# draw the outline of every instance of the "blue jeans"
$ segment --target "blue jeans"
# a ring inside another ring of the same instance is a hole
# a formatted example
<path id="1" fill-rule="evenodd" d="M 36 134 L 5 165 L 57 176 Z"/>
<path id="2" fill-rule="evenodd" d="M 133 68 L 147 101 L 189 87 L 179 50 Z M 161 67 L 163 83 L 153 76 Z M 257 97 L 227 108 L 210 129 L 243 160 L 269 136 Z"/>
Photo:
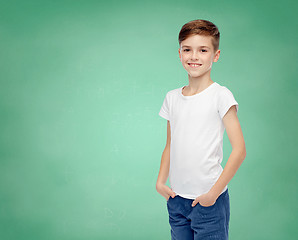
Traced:
<path id="1" fill-rule="evenodd" d="M 230 205 L 228 189 L 221 194 L 213 205 L 206 207 L 199 204 L 198 202 L 194 208 L 191 205 L 193 201 L 192 199 L 187 199 L 177 195 L 174 198 L 170 197 L 167 202 L 167 207 L 169 215 L 169 221 L 171 228 L 171 240 L 206 240 L 213 239 L 228 240 L 229 227 L 230 213 Z"/>

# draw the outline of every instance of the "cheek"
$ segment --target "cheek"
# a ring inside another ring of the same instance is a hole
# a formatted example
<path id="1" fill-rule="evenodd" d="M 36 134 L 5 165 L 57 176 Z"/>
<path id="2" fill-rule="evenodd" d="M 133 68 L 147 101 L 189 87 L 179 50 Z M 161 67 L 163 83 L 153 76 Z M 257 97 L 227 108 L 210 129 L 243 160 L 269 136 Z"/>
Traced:
<path id="1" fill-rule="evenodd" d="M 189 56 L 186 54 L 182 54 L 181 57 L 182 61 L 184 61 L 188 60 Z"/>
<path id="2" fill-rule="evenodd" d="M 212 56 L 208 55 L 209 56 L 205 56 L 205 61 L 212 62 L 213 60 Z"/>

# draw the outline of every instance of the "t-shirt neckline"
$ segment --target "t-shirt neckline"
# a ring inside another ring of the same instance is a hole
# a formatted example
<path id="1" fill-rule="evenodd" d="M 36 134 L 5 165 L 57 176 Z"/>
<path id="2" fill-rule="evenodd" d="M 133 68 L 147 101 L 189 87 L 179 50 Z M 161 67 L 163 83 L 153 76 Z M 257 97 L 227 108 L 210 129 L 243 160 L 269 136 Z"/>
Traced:
<path id="1" fill-rule="evenodd" d="M 213 86 L 217 84 L 217 82 L 214 82 L 202 91 L 193 95 L 189 96 L 186 96 L 182 94 L 182 89 L 186 86 L 182 86 L 179 90 L 179 93 L 182 98 L 187 99 L 193 99 L 204 94 L 210 90 Z"/>

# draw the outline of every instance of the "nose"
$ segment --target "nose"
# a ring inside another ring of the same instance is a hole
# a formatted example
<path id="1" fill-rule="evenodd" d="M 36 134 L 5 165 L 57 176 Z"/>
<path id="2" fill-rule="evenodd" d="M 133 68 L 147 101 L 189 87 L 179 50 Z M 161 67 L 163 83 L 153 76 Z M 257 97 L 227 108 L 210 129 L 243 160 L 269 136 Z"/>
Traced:
<path id="1" fill-rule="evenodd" d="M 195 51 L 193 51 L 192 56 L 191 55 L 192 59 L 193 59 L 197 60 L 198 58 L 198 53 Z"/>

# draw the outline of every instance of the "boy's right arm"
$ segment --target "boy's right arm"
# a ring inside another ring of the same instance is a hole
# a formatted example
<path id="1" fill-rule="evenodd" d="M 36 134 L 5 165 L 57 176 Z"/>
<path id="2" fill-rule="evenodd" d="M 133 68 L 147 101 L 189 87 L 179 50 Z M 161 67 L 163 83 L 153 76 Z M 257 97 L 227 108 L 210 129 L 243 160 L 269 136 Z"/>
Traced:
<path id="1" fill-rule="evenodd" d="M 167 140 L 165 148 L 162 155 L 159 173 L 156 184 L 156 190 L 163 196 L 168 200 L 171 195 L 173 199 L 175 196 L 175 194 L 166 184 L 168 178 L 170 165 L 170 151 L 171 137 L 171 133 L 170 122 L 171 121 L 167 120 Z"/>

